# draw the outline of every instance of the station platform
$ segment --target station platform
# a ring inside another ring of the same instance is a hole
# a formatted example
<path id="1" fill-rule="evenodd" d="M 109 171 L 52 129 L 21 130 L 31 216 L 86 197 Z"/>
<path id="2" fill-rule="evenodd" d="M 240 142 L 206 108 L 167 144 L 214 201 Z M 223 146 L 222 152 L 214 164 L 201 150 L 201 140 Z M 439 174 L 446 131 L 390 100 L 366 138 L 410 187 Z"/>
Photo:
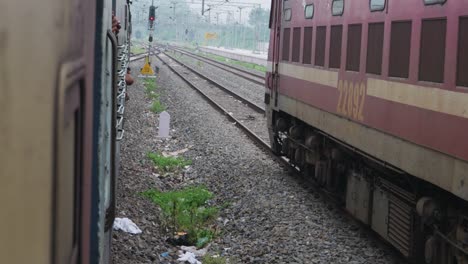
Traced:
<path id="1" fill-rule="evenodd" d="M 267 53 L 254 54 L 251 50 L 235 49 L 228 49 L 209 46 L 200 46 L 199 48 L 201 51 L 217 55 L 236 60 L 252 63 L 264 66 L 267 66 Z"/>

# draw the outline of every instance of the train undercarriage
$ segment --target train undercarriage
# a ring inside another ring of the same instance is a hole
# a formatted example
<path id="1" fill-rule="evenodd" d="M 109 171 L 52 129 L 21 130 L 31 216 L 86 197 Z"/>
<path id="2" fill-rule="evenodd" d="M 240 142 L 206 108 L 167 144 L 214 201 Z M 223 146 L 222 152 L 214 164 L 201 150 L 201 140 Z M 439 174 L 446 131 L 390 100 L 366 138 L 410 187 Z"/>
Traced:
<path id="1" fill-rule="evenodd" d="M 299 168 L 306 178 L 340 200 L 348 212 L 361 222 L 369 227 L 398 250 L 406 258 L 413 263 L 433 263 L 468 264 L 468 217 L 467 202 L 427 182 L 423 181 L 366 154 L 344 143 L 284 112 L 267 111 L 271 147 L 276 154 L 287 157 L 293 165 Z"/>

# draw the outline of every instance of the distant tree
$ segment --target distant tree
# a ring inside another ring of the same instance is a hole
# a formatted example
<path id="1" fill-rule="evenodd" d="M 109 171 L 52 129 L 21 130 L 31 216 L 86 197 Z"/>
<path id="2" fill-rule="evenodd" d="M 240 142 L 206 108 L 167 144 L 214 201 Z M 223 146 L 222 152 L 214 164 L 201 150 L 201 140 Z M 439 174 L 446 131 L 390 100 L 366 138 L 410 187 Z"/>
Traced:
<path id="1" fill-rule="evenodd" d="M 261 8 L 257 8 L 252 10 L 249 16 L 249 23 L 254 26 L 263 27 L 269 24 L 269 11 Z"/>

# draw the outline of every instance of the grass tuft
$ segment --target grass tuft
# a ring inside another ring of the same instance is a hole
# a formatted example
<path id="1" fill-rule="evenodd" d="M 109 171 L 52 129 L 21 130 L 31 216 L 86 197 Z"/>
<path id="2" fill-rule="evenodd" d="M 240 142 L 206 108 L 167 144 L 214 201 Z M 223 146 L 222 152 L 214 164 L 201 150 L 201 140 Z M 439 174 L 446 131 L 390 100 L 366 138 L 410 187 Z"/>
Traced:
<path id="1" fill-rule="evenodd" d="M 136 54 L 140 54 L 145 52 L 146 51 L 145 48 L 138 46 L 132 46 L 131 49 L 131 53 Z"/>
<path id="2" fill-rule="evenodd" d="M 155 113 L 160 113 L 165 110 L 165 108 L 159 100 L 159 94 L 155 91 L 157 91 L 158 87 L 156 80 L 149 79 L 145 79 L 144 81 L 145 91 L 146 94 L 153 102 L 151 106 L 150 110 Z"/>
<path id="3" fill-rule="evenodd" d="M 165 106 L 163 106 L 161 102 L 158 100 L 158 96 L 157 94 L 153 94 L 153 98 L 154 100 L 153 102 L 150 110 L 155 113 L 160 113 L 164 111 L 165 110 Z"/>
<path id="4" fill-rule="evenodd" d="M 208 254 L 203 257 L 202 262 L 204 264 L 226 264 L 228 263 L 228 259 L 225 257 L 217 256 L 213 256 Z"/>
<path id="5" fill-rule="evenodd" d="M 161 208 L 163 215 L 164 222 L 174 233 L 183 231 L 187 233 L 188 240 L 190 244 L 195 245 L 199 248 L 203 247 L 213 239 L 216 232 L 208 227 L 210 222 L 216 219 L 219 209 L 215 207 L 208 206 L 207 202 L 213 198 L 213 194 L 201 185 L 196 187 L 187 187 L 181 190 L 176 191 L 162 192 L 152 189 L 141 194 L 146 197 Z"/>
<path id="6" fill-rule="evenodd" d="M 145 79 L 144 82 L 145 90 L 147 94 L 151 94 L 149 93 L 154 92 L 156 91 L 158 87 L 157 86 L 155 78 L 154 80 L 150 79 Z"/>
<path id="7" fill-rule="evenodd" d="M 149 152 L 147 156 L 153 163 L 156 166 L 161 170 L 164 171 L 173 171 L 175 170 L 191 164 L 192 162 L 189 160 L 187 160 L 182 157 L 164 157 L 163 155 L 155 153 Z"/>

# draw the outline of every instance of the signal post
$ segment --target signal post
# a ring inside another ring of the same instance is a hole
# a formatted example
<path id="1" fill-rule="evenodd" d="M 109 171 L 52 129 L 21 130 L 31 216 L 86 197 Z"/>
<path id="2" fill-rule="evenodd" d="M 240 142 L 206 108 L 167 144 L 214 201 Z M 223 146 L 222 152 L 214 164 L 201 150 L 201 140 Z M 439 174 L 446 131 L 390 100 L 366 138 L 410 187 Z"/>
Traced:
<path id="1" fill-rule="evenodd" d="M 154 26 L 155 18 L 155 14 L 157 7 L 156 8 L 153 4 L 149 7 L 148 28 L 149 33 L 148 44 L 148 51 L 147 55 L 145 59 L 145 64 L 143 68 L 140 71 L 141 74 L 147 77 L 154 76 L 154 71 L 151 66 L 151 62 L 150 58 L 152 47 L 153 38 Z"/>

